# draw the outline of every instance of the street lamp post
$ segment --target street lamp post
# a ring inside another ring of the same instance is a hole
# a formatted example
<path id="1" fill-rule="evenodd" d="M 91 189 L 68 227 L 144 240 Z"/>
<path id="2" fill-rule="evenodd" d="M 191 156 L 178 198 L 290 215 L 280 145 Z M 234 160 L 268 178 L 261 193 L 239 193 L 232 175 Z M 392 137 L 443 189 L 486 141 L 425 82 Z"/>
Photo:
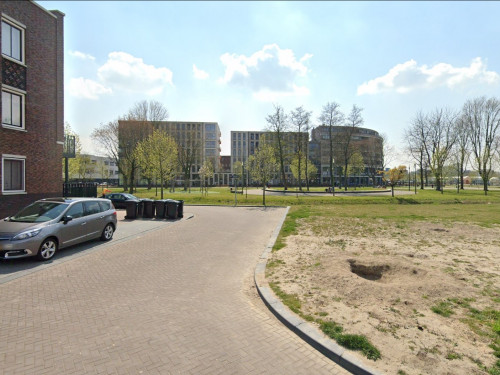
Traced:
<path id="1" fill-rule="evenodd" d="M 416 168 L 416 164 L 414 164 L 414 184 L 415 194 L 417 194 L 417 185 L 416 180 L 417 176 L 416 171 L 417 173 Z"/>

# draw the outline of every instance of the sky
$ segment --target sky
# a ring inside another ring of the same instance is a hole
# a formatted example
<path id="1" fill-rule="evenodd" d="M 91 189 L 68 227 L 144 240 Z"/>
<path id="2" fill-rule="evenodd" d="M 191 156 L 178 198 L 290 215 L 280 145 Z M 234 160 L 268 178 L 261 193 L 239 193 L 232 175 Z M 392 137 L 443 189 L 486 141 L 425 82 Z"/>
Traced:
<path id="1" fill-rule="evenodd" d="M 427 113 L 439 108 L 459 110 L 467 100 L 481 96 L 500 97 L 500 51 L 498 47 L 500 2 L 459 1 L 427 2 L 294 1 L 290 2 L 246 1 L 195 2 L 153 1 L 37 1 L 45 9 L 57 9 L 65 13 L 64 32 L 65 120 L 80 137 L 85 152 L 96 153 L 90 137 L 92 130 L 125 114 L 139 101 L 156 100 L 169 110 L 169 120 L 218 122 L 222 134 L 221 155 L 230 155 L 230 130 L 264 130 L 267 118 L 278 104 L 288 113 L 300 106 L 311 112 L 312 126 L 320 125 L 318 118 L 324 105 L 336 101 L 346 116 L 355 104 L 363 109 L 364 126 L 387 136 L 388 142 L 401 151 L 398 163 L 410 162 L 402 150 L 406 144 L 404 133 L 419 110 Z"/>

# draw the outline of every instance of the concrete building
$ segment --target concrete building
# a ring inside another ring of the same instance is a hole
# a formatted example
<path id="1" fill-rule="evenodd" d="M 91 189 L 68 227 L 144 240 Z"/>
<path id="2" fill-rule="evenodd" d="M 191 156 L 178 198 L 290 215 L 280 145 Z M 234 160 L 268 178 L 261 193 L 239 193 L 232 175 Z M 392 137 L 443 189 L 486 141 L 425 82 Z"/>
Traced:
<path id="1" fill-rule="evenodd" d="M 217 122 L 170 121 L 152 122 L 148 121 L 144 122 L 119 120 L 119 135 L 125 127 L 132 127 L 137 124 L 148 124 L 157 129 L 164 131 L 175 139 L 179 147 L 190 150 L 193 154 L 194 158 L 190 172 L 192 181 L 197 185 L 199 180 L 198 171 L 206 160 L 212 162 L 216 176 L 209 182 L 212 184 L 218 184 L 217 175 L 220 170 L 220 153 L 221 135 L 219 126 Z M 176 180 L 177 184 L 181 185 L 183 181 L 183 177 L 180 173 Z"/>
<path id="2" fill-rule="evenodd" d="M 0 195 L 0 217 L 12 214 L 34 200 L 46 197 L 62 195 L 62 158 L 64 139 L 63 62 L 63 26 L 64 14 L 56 10 L 48 11 L 32 1 L 0 1 L 1 23 L 1 101 L 0 154 L 1 158 L 0 171 L 1 188 Z"/>
<path id="3" fill-rule="evenodd" d="M 362 154 L 365 166 L 362 172 L 354 176 L 350 176 L 348 183 L 350 185 L 371 185 L 374 183 L 373 178 L 375 178 L 375 184 L 378 185 L 382 184 L 381 176 L 374 177 L 376 172 L 383 168 L 383 141 L 378 132 L 367 128 L 355 128 L 351 136 L 352 146 Z M 322 184 L 329 184 L 330 180 L 329 162 L 330 146 L 330 131 L 328 126 L 318 126 L 312 130 L 312 138 L 310 150 L 311 159 L 317 165 L 320 172 L 319 181 Z M 341 139 L 345 135 L 349 128 L 342 126 L 334 126 L 332 129 L 333 139 L 334 155 Z M 334 170 L 334 177 L 336 185 L 341 183 L 341 170 L 337 166 Z"/>
<path id="4" fill-rule="evenodd" d="M 81 154 L 80 157 L 88 159 L 88 163 L 84 171 L 83 169 L 80 174 L 74 171 L 69 174 L 69 179 L 74 182 L 81 181 L 89 181 L 101 183 L 102 182 L 106 182 L 114 185 L 119 183 L 119 172 L 118 167 L 113 158 L 106 157 L 88 154 Z"/>

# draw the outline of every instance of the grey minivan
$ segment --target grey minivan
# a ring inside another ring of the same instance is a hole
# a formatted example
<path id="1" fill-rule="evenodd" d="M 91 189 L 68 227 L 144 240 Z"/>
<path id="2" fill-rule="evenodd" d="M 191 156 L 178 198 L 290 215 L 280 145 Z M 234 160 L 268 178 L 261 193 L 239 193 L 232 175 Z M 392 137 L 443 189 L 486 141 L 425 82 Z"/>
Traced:
<path id="1" fill-rule="evenodd" d="M 4 219 L 0 221 L 0 258 L 9 259 L 34 256 L 43 261 L 51 259 L 59 249 L 94 239 L 100 238 L 104 241 L 111 240 L 117 225 L 117 217 L 116 212 L 110 200 L 97 198 L 47 198 L 35 202 L 23 209 L 15 215 Z"/>

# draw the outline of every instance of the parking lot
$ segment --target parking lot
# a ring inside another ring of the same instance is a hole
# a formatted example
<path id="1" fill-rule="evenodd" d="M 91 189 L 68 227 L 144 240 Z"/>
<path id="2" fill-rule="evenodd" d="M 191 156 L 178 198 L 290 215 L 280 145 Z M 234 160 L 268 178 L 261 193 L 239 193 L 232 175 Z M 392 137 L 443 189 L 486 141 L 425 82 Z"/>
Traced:
<path id="1" fill-rule="evenodd" d="M 176 222 L 148 220 L 120 221 L 115 240 L 105 244 L 92 243 L 62 252 L 48 265 L 29 260 L 0 264 L 2 271 L 1 297 L 0 368 L 2 374 L 319 374 L 343 374 L 347 373 L 308 345 L 278 321 L 259 298 L 253 282 L 253 272 L 259 257 L 285 212 L 282 208 L 191 207 L 184 208 L 185 218 Z"/>
<path id="2" fill-rule="evenodd" d="M 39 271 L 60 263 L 68 261 L 77 257 L 82 256 L 101 249 L 110 244 L 99 241 L 91 241 L 84 244 L 70 247 L 70 248 L 61 249 L 52 261 L 46 262 L 40 262 L 34 257 L 5 261 L 0 259 L 0 284 L 28 274 L 34 272 Z M 112 242 L 114 244 L 137 237 L 164 226 L 175 224 L 177 221 L 169 220 L 151 219 L 129 220 L 125 219 L 125 210 L 117 210 L 118 221 L 117 230 L 114 234 Z M 184 218 L 184 220 L 192 218 L 193 214 L 187 214 Z"/>

